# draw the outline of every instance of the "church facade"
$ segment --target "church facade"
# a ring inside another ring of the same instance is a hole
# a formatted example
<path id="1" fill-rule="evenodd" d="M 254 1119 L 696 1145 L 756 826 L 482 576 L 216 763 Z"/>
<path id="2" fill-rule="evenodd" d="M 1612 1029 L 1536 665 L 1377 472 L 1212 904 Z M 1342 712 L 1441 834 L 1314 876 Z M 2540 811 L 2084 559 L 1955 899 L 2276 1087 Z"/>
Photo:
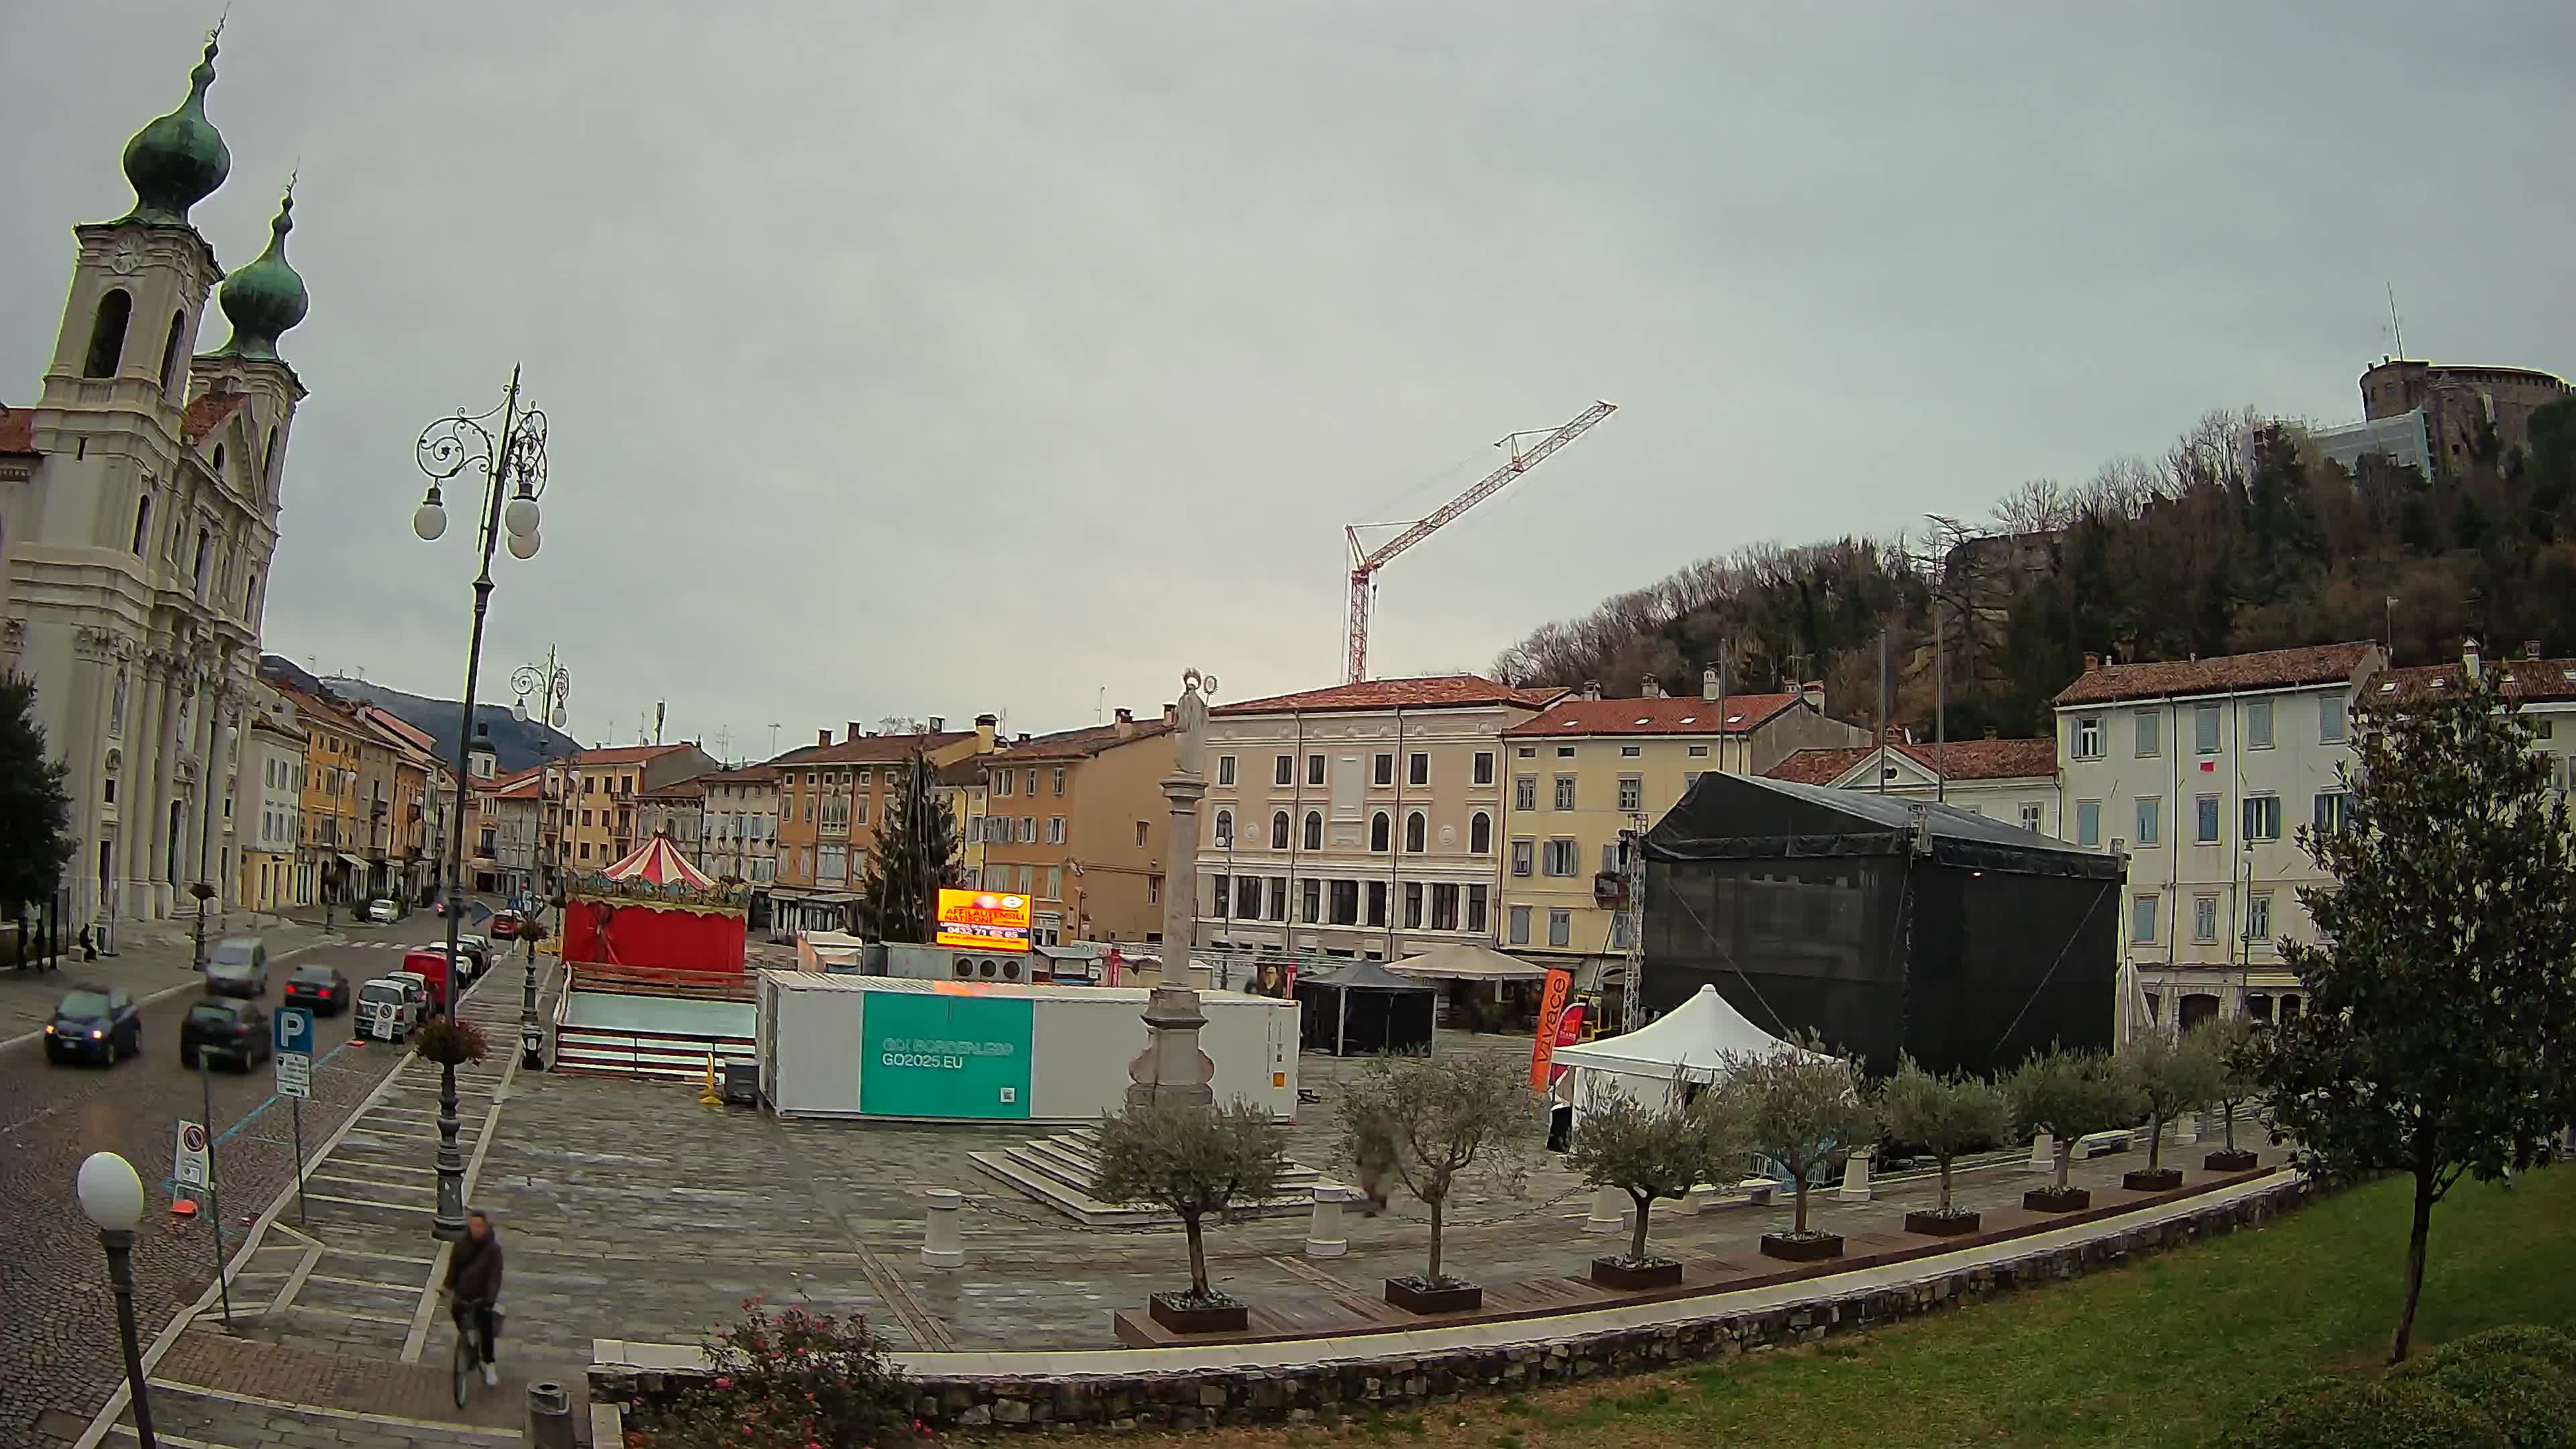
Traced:
<path id="1" fill-rule="evenodd" d="M 0 664 L 34 681 L 49 749 L 67 765 L 76 850 L 62 885 L 68 922 L 143 921 L 193 913 L 188 886 L 202 879 L 218 891 L 210 909 L 234 905 L 242 873 L 242 785 L 255 815 L 260 791 L 242 769 L 287 446 L 304 387 L 277 344 L 307 311 L 305 287 L 285 258 L 293 188 L 278 208 L 266 252 L 228 277 L 187 214 L 227 178 L 231 156 L 205 110 L 218 47 L 210 38 L 180 108 L 145 125 L 122 153 L 136 205 L 120 219 L 74 227 L 77 245 L 63 323 L 35 405 L 0 411 L 0 560 L 6 560 Z M 231 336 L 218 350 L 197 352 L 210 298 L 223 310 Z"/>

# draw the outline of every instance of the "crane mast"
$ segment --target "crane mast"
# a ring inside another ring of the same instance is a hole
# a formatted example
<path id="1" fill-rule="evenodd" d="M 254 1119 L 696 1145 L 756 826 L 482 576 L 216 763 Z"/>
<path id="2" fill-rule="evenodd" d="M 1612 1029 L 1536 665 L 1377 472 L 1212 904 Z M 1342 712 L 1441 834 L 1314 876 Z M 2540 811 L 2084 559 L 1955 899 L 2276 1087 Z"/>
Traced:
<path id="1" fill-rule="evenodd" d="M 1567 423 L 1540 437 L 1534 430 L 1511 433 L 1496 443 L 1509 451 L 1510 460 L 1429 515 L 1404 527 L 1403 531 L 1372 550 L 1363 547 L 1358 525 L 1346 525 L 1346 538 L 1352 555 L 1349 613 L 1346 627 L 1348 647 L 1346 682 L 1355 684 L 1366 679 L 1368 634 L 1375 575 L 1380 568 L 1585 433 L 1616 410 L 1616 405 L 1601 400 Z M 1520 440 L 1538 435 L 1538 441 L 1523 449 Z"/>

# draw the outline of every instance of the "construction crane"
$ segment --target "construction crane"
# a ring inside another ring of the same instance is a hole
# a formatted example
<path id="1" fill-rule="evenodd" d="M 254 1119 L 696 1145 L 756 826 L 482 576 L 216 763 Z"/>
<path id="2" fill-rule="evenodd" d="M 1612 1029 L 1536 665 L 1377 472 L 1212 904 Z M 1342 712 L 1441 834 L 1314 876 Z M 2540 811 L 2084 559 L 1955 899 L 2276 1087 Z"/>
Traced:
<path id="1" fill-rule="evenodd" d="M 1403 526 L 1403 531 L 1371 551 L 1363 546 L 1360 529 L 1399 526 L 1394 524 L 1354 524 L 1345 527 L 1352 560 L 1347 628 L 1348 659 L 1346 683 L 1359 683 L 1366 678 L 1369 623 L 1378 569 L 1586 432 L 1615 411 L 1617 406 L 1601 400 L 1567 423 L 1541 437 L 1535 430 L 1510 433 L 1495 444 L 1510 451 L 1510 460 L 1427 517 Z M 1524 450 L 1520 440 L 1532 437 L 1540 439 Z"/>

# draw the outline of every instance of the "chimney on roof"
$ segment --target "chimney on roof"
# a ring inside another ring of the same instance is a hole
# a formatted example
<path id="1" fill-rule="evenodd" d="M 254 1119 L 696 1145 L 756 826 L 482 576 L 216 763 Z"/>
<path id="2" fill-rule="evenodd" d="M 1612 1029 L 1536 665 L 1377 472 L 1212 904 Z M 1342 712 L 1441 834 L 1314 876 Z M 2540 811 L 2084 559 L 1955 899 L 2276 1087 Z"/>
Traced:
<path id="1" fill-rule="evenodd" d="M 1121 706 L 1114 711 L 1114 728 L 1119 738 L 1133 737 L 1136 728 L 1132 710 Z"/>
<path id="2" fill-rule="evenodd" d="M 1583 699 L 1596 701 L 1602 698 L 1602 683 L 1597 680 L 1587 680 L 1583 687 L 1581 695 Z"/>
<path id="3" fill-rule="evenodd" d="M 1987 740 L 1995 740 L 1999 738 L 1998 726 L 1989 725 L 1984 728 L 1983 738 Z"/>
<path id="4" fill-rule="evenodd" d="M 930 716 L 927 721 L 927 732 L 934 734 L 944 733 L 945 718 L 940 716 Z"/>
<path id="5" fill-rule="evenodd" d="M 978 753 L 988 752 L 995 747 L 998 728 L 998 716 L 991 713 L 984 713 L 977 716 L 975 720 L 975 731 L 978 737 Z"/>
<path id="6" fill-rule="evenodd" d="M 1163 722 L 1167 725 L 1177 725 L 1177 708 L 1176 703 L 1168 703 L 1163 706 L 1162 713 Z"/>
<path id="7" fill-rule="evenodd" d="M 2097 672 L 2101 666 L 2101 657 L 2098 653 L 2088 652 L 2083 655 L 2083 672 L 2088 675 Z"/>
<path id="8" fill-rule="evenodd" d="M 2472 637 L 2464 640 L 2462 658 L 2465 675 L 2468 680 L 2475 681 L 2481 677 L 2481 662 L 2478 641 Z"/>
<path id="9" fill-rule="evenodd" d="M 2523 643 L 2522 658 L 2536 660 L 2542 657 L 2542 645 L 2540 640 L 2534 639 L 2528 639 Z"/>
<path id="10" fill-rule="evenodd" d="M 1665 698 L 1665 691 L 1658 677 L 1649 673 L 1643 679 L 1641 689 L 1641 698 Z"/>
<path id="11" fill-rule="evenodd" d="M 818 746 L 830 746 L 832 732 L 827 728 L 818 729 Z"/>
<path id="12" fill-rule="evenodd" d="M 846 740 L 857 741 L 863 737 L 872 736 L 876 732 L 870 731 L 863 731 L 862 726 L 859 722 L 853 721 L 847 724 Z"/>
<path id="13" fill-rule="evenodd" d="M 1702 681 L 1702 700 L 1715 702 L 1721 698 L 1721 681 L 1718 669 L 1712 665 L 1703 670 Z"/>
<path id="14" fill-rule="evenodd" d="M 1798 692 L 1802 699 L 1821 714 L 1825 711 L 1826 701 L 1825 685 L 1823 681 L 1808 681 L 1800 684 Z"/>
<path id="15" fill-rule="evenodd" d="M 1025 732 L 1021 732 L 1016 737 L 1014 744 L 1027 744 L 1030 740 L 1031 736 Z"/>

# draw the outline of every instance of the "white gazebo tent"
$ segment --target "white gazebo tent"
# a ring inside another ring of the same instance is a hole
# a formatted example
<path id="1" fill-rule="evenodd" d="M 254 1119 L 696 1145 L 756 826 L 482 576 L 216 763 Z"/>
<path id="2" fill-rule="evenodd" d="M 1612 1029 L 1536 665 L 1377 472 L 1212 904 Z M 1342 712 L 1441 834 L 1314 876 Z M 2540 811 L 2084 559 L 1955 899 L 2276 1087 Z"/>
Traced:
<path id="1" fill-rule="evenodd" d="M 1766 1055 L 1789 1045 L 1753 1024 L 1721 996 L 1713 985 L 1703 985 L 1691 999 L 1639 1030 L 1554 1049 L 1552 1063 L 1572 1068 L 1572 1097 L 1578 1124 L 1595 1092 L 1611 1088 L 1651 1109 L 1666 1107 L 1679 1085 L 1714 1083 L 1722 1059 L 1730 1054 Z"/>
<path id="2" fill-rule="evenodd" d="M 1459 942 L 1406 958 L 1386 968 L 1397 974 L 1423 978 L 1494 982 L 1517 980 L 1542 981 L 1550 969 L 1468 942 Z"/>

